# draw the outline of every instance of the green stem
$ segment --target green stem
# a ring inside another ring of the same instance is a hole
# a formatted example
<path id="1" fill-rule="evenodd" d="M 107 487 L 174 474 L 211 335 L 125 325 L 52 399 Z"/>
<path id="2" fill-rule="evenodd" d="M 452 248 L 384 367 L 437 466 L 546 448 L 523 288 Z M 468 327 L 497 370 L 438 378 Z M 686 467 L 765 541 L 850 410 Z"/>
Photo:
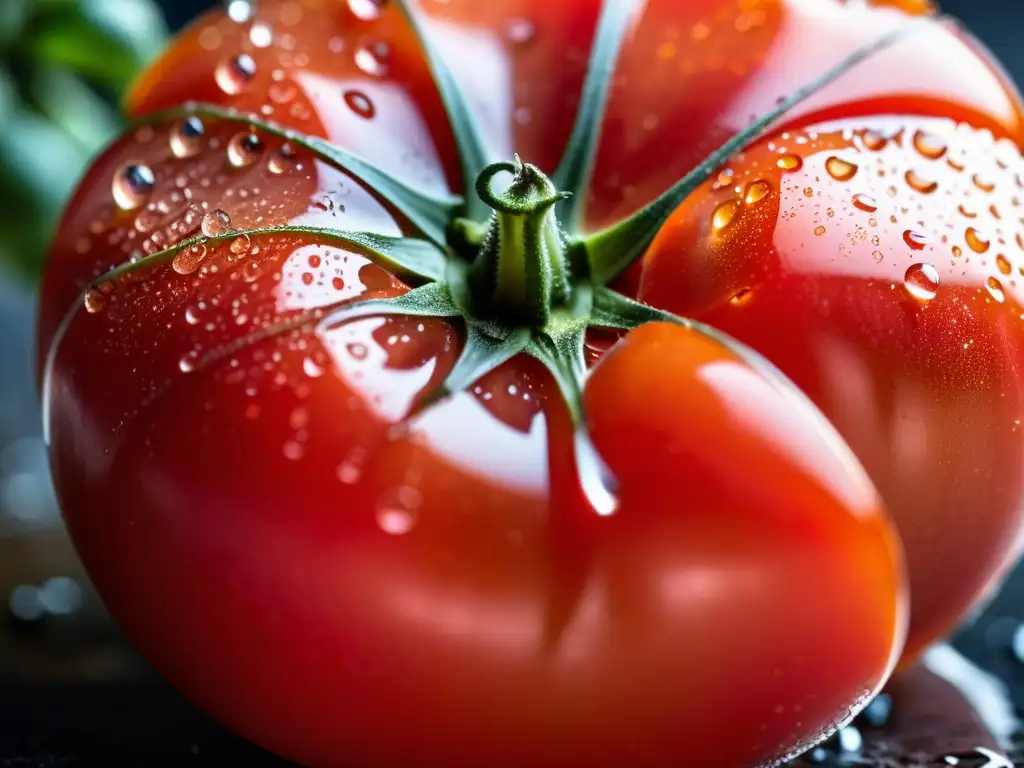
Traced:
<path id="1" fill-rule="evenodd" d="M 554 205 L 566 198 L 536 166 L 522 163 L 517 155 L 514 162 L 497 163 L 485 168 L 477 180 L 476 189 L 478 195 L 494 212 L 487 234 L 471 269 L 470 288 L 474 302 L 473 310 L 483 318 L 499 320 L 513 326 L 544 327 L 553 307 L 566 304 L 570 291 L 569 274 L 564 236 L 554 213 Z M 496 193 L 492 187 L 495 177 L 503 173 L 513 174 L 512 182 L 504 192 Z"/>

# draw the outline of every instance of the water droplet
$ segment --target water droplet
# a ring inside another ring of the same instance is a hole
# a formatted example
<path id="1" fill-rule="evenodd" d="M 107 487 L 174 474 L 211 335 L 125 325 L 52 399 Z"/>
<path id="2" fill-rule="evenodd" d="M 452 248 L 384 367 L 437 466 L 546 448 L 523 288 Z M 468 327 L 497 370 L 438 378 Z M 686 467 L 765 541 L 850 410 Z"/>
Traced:
<path id="1" fill-rule="evenodd" d="M 741 210 L 740 202 L 736 200 L 729 200 L 719 205 L 712 214 L 712 225 L 715 230 L 720 232 L 731 226 L 737 218 Z"/>
<path id="2" fill-rule="evenodd" d="M 881 263 L 884 259 L 884 253 L 880 250 L 874 250 L 872 253 L 872 257 L 875 263 Z"/>
<path id="3" fill-rule="evenodd" d="M 965 204 L 960 204 L 958 207 L 958 212 L 966 218 L 971 219 L 977 218 L 977 212 L 971 209 Z"/>
<path id="4" fill-rule="evenodd" d="M 376 42 L 360 46 L 355 50 L 354 60 L 357 67 L 365 73 L 374 77 L 384 77 L 389 72 L 389 61 L 390 50 L 387 44 L 382 42 Z"/>
<path id="5" fill-rule="evenodd" d="M 977 188 L 985 192 L 992 192 L 995 188 L 995 183 L 979 174 L 974 174 L 972 181 Z"/>
<path id="6" fill-rule="evenodd" d="M 734 306 L 741 306 L 748 303 L 752 300 L 754 293 L 752 288 L 743 288 L 738 291 L 729 299 L 729 303 Z"/>
<path id="7" fill-rule="evenodd" d="M 193 350 L 182 356 L 179 360 L 179 370 L 184 373 L 189 373 L 194 371 L 199 357 L 197 352 Z"/>
<path id="8" fill-rule="evenodd" d="M 200 321 L 199 309 L 191 306 L 186 308 L 185 313 L 185 319 L 187 324 L 192 325 L 197 325 Z"/>
<path id="9" fill-rule="evenodd" d="M 801 169 L 803 165 L 803 161 L 800 156 L 793 154 L 787 154 L 778 158 L 777 163 L 777 167 L 786 172 L 795 172 Z"/>
<path id="10" fill-rule="evenodd" d="M 917 171 L 910 169 L 905 173 L 905 179 L 908 185 L 914 190 L 923 194 L 929 194 L 935 191 L 938 186 L 938 182 L 933 180 L 927 179 L 920 175 Z"/>
<path id="11" fill-rule="evenodd" d="M 363 344 L 354 342 L 346 345 L 346 350 L 350 356 L 356 360 L 362 361 L 366 359 L 368 355 L 368 348 Z"/>
<path id="12" fill-rule="evenodd" d="M 720 190 L 728 187 L 732 185 L 734 181 L 734 174 L 733 170 L 729 168 L 725 168 L 718 173 L 712 184 L 712 190 Z"/>
<path id="13" fill-rule="evenodd" d="M 973 227 L 968 227 L 965 231 L 965 240 L 968 246 L 975 252 L 980 254 L 987 252 L 990 247 L 990 240 Z"/>
<path id="14" fill-rule="evenodd" d="M 747 205 L 755 205 L 759 203 L 772 192 L 772 187 L 767 181 L 759 180 L 752 183 L 747 187 L 744 200 Z"/>
<path id="15" fill-rule="evenodd" d="M 380 17 L 386 0 L 348 0 L 349 8 L 356 17 L 364 21 L 373 21 Z"/>
<path id="16" fill-rule="evenodd" d="M 877 203 L 873 197 L 862 193 L 858 193 L 853 196 L 852 201 L 855 207 L 863 211 L 871 213 L 877 211 Z"/>
<path id="17" fill-rule="evenodd" d="M 574 445 L 577 470 L 581 487 L 594 512 L 601 517 L 608 517 L 614 515 L 619 505 L 615 480 L 611 472 L 595 448 L 585 428 L 578 428 L 574 436 Z"/>
<path id="18" fill-rule="evenodd" d="M 814 235 L 819 237 L 824 235 L 827 229 L 823 226 L 819 225 L 814 230 Z"/>
<path id="19" fill-rule="evenodd" d="M 106 297 L 101 291 L 94 289 L 90 289 L 85 293 L 84 300 L 84 305 L 87 312 L 91 314 L 96 314 L 101 312 L 105 309 L 106 303 Z"/>
<path id="20" fill-rule="evenodd" d="M 397 536 L 407 534 L 413 530 L 418 521 L 418 512 L 422 502 L 422 496 L 417 489 L 407 486 L 401 486 L 387 491 L 378 499 L 376 511 L 377 522 L 382 531 L 388 534 Z"/>
<path id="21" fill-rule="evenodd" d="M 258 21 L 253 23 L 249 31 L 249 39 L 253 46 L 261 49 L 268 48 L 273 42 L 273 30 L 269 25 L 262 21 Z"/>
<path id="22" fill-rule="evenodd" d="M 986 288 L 991 297 L 998 303 L 1003 303 L 1005 300 L 1005 294 L 1002 286 L 998 279 L 994 277 L 989 277 L 986 282 Z"/>
<path id="23" fill-rule="evenodd" d="M 216 209 L 205 214 L 202 219 L 201 228 L 202 234 L 207 237 L 216 237 L 228 231 L 231 225 L 231 218 L 229 214 L 222 209 Z"/>
<path id="24" fill-rule="evenodd" d="M 960 258 L 963 254 L 962 248 L 955 244 L 952 248 L 952 253 L 955 258 Z"/>
<path id="25" fill-rule="evenodd" d="M 506 39 L 514 45 L 524 45 L 532 41 L 536 34 L 536 29 L 534 24 L 527 19 L 523 18 L 512 19 L 506 26 L 505 31 Z"/>
<path id="26" fill-rule="evenodd" d="M 318 378 L 324 375 L 325 371 L 322 365 L 321 365 L 313 358 L 308 356 L 303 359 L 303 370 L 306 376 L 310 378 Z"/>
<path id="27" fill-rule="evenodd" d="M 886 147 L 888 143 L 888 139 L 880 133 L 870 130 L 863 132 L 862 139 L 865 147 L 871 151 L 880 151 Z"/>
<path id="28" fill-rule="evenodd" d="M 215 80 L 218 86 L 226 95 L 237 95 L 246 89 L 256 75 L 256 63 L 249 54 L 242 53 L 223 60 L 218 64 L 215 70 Z"/>
<path id="29" fill-rule="evenodd" d="M 912 250 L 923 250 L 927 243 L 925 235 L 909 229 L 904 231 L 903 236 L 904 241 Z"/>
<path id="30" fill-rule="evenodd" d="M 825 165 L 826 169 L 830 176 L 839 181 L 848 181 L 854 177 L 858 170 L 858 166 L 852 163 L 835 156 L 830 156 L 826 161 Z"/>
<path id="31" fill-rule="evenodd" d="M 133 210 L 141 206 L 152 191 L 155 184 L 155 178 L 151 169 L 143 164 L 130 163 L 123 166 L 115 173 L 112 182 L 112 191 L 115 202 L 121 210 Z"/>
<path id="32" fill-rule="evenodd" d="M 928 301 L 936 296 L 939 284 L 939 275 L 934 266 L 926 263 L 918 263 L 910 266 L 905 274 L 904 285 L 908 293 L 917 300 Z"/>
<path id="33" fill-rule="evenodd" d="M 372 119 L 375 114 L 375 108 L 368 96 L 362 92 L 357 90 L 347 90 L 344 94 L 344 99 L 346 103 L 353 112 L 365 119 Z"/>
<path id="34" fill-rule="evenodd" d="M 269 172 L 276 175 L 280 175 L 289 172 L 294 166 L 294 160 L 296 153 L 290 144 L 285 143 L 275 152 L 271 154 L 267 162 Z"/>
<path id="35" fill-rule="evenodd" d="M 254 9 L 249 0 L 228 0 L 226 11 L 228 16 L 233 22 L 241 24 L 249 21 L 254 14 Z"/>
<path id="36" fill-rule="evenodd" d="M 241 132 L 236 134 L 229 140 L 227 148 L 227 156 L 230 164 L 236 168 L 241 168 L 252 164 L 262 153 L 264 146 L 262 141 L 257 135 L 250 132 Z"/>
<path id="37" fill-rule="evenodd" d="M 946 154 L 948 147 L 943 139 L 935 135 L 920 130 L 915 133 L 913 140 L 913 144 L 916 150 L 923 156 L 929 159 L 935 160 L 941 158 Z"/>
<path id="38" fill-rule="evenodd" d="M 1012 271 L 1012 265 L 1005 255 L 999 254 L 996 258 L 996 264 L 999 271 L 1004 275 L 1010 275 Z"/>
<path id="39" fill-rule="evenodd" d="M 201 120 L 194 115 L 177 122 L 171 132 L 169 141 L 172 154 L 178 158 L 185 158 L 195 156 L 201 149 L 205 128 Z"/>
<path id="40" fill-rule="evenodd" d="M 178 273 L 184 275 L 190 274 L 197 270 L 207 254 L 207 245 L 198 243 L 177 253 L 172 262 L 172 268 Z"/>
<path id="41" fill-rule="evenodd" d="M 232 241 L 229 248 L 232 254 L 239 255 L 245 254 L 249 250 L 251 243 L 249 236 L 244 233 Z"/>

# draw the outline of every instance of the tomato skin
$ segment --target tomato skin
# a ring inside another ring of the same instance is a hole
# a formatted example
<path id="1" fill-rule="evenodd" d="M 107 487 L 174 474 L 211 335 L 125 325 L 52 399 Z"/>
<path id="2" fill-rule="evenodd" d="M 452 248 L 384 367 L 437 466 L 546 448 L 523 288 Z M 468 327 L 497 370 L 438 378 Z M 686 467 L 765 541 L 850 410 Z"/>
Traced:
<path id="1" fill-rule="evenodd" d="M 774 362 L 809 395 L 843 434 L 875 481 L 898 525 L 907 553 L 914 600 L 907 659 L 947 632 L 1016 559 L 1024 521 L 1024 481 L 1019 470 L 1024 457 L 1024 388 L 1020 368 L 1024 346 L 1020 284 L 1024 239 L 1020 232 L 1019 151 L 1010 143 L 948 120 L 903 118 L 843 121 L 766 139 L 699 191 L 675 214 L 650 251 L 638 276 L 641 299 L 711 324 L 751 345 Z M 771 189 L 770 194 L 748 203 L 751 189 Z"/>

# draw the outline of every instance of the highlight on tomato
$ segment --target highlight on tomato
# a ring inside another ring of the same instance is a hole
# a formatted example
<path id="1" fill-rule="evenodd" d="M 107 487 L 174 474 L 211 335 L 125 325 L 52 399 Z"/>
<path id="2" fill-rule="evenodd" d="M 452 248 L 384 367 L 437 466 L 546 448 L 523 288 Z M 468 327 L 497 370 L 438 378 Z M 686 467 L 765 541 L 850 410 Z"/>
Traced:
<path id="1" fill-rule="evenodd" d="M 242 735 L 281 755 L 308 765 L 712 765 L 733 768 L 778 764 L 818 743 L 857 714 L 900 663 L 907 665 L 992 588 L 1015 555 L 1021 528 L 1021 295 L 1024 249 L 1021 98 L 970 34 L 922 2 L 595 0 L 263 0 L 199 18 L 138 81 L 126 106 L 136 125 L 95 161 L 66 210 L 48 264 L 40 313 L 40 359 L 47 439 L 66 522 L 87 570 L 127 637 L 190 699 Z"/>

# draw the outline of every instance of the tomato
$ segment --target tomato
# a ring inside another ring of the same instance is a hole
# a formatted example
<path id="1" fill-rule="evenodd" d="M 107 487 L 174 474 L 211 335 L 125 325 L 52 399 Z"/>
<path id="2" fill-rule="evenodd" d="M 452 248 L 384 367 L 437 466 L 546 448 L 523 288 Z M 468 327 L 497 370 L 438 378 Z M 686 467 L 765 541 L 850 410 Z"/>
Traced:
<path id="1" fill-rule="evenodd" d="M 285 756 L 311 765 L 765 765 L 800 752 L 856 713 L 893 670 L 910 626 L 910 651 L 942 634 L 1003 567 L 1018 530 L 1015 429 L 1014 329 L 1006 300 L 956 319 L 952 271 L 931 300 L 864 271 L 889 269 L 858 252 L 838 271 L 839 228 L 820 237 L 781 199 L 811 185 L 849 219 L 845 195 L 869 170 L 834 185 L 817 168 L 834 152 L 851 164 L 863 126 L 943 129 L 957 120 L 974 139 L 1011 146 L 1024 138 L 1018 95 L 971 37 L 915 3 L 844 4 L 836 0 L 650 1 L 635 15 L 629 3 L 427 1 L 407 20 L 400 0 L 264 0 L 256 11 L 240 3 L 197 21 L 138 82 L 126 107 L 141 123 L 98 158 L 65 211 L 44 282 L 39 335 L 47 436 L 65 519 L 88 572 L 129 639 L 186 695 L 238 732 Z M 628 219 L 727 139 L 777 103 L 807 85 L 802 76 L 846 61 L 805 99 L 790 102 L 772 133 L 663 215 Z M 901 246 L 925 257 L 951 212 L 922 208 L 924 247 L 878 226 L 886 266 Z M 876 153 L 886 175 L 902 173 L 911 133 Z M 618 245 L 647 254 L 619 279 Z M 758 352 L 798 382 L 851 443 L 856 457 L 822 413 Z M 914 612 L 907 618 L 902 539 L 907 545 Z M 970 203 L 951 182 L 934 199 Z M 902 186 L 893 199 L 875 192 L 879 212 L 910 194 Z M 906 383 L 896 407 L 885 383 Z M 779 168 L 781 146 L 802 166 Z"/>

